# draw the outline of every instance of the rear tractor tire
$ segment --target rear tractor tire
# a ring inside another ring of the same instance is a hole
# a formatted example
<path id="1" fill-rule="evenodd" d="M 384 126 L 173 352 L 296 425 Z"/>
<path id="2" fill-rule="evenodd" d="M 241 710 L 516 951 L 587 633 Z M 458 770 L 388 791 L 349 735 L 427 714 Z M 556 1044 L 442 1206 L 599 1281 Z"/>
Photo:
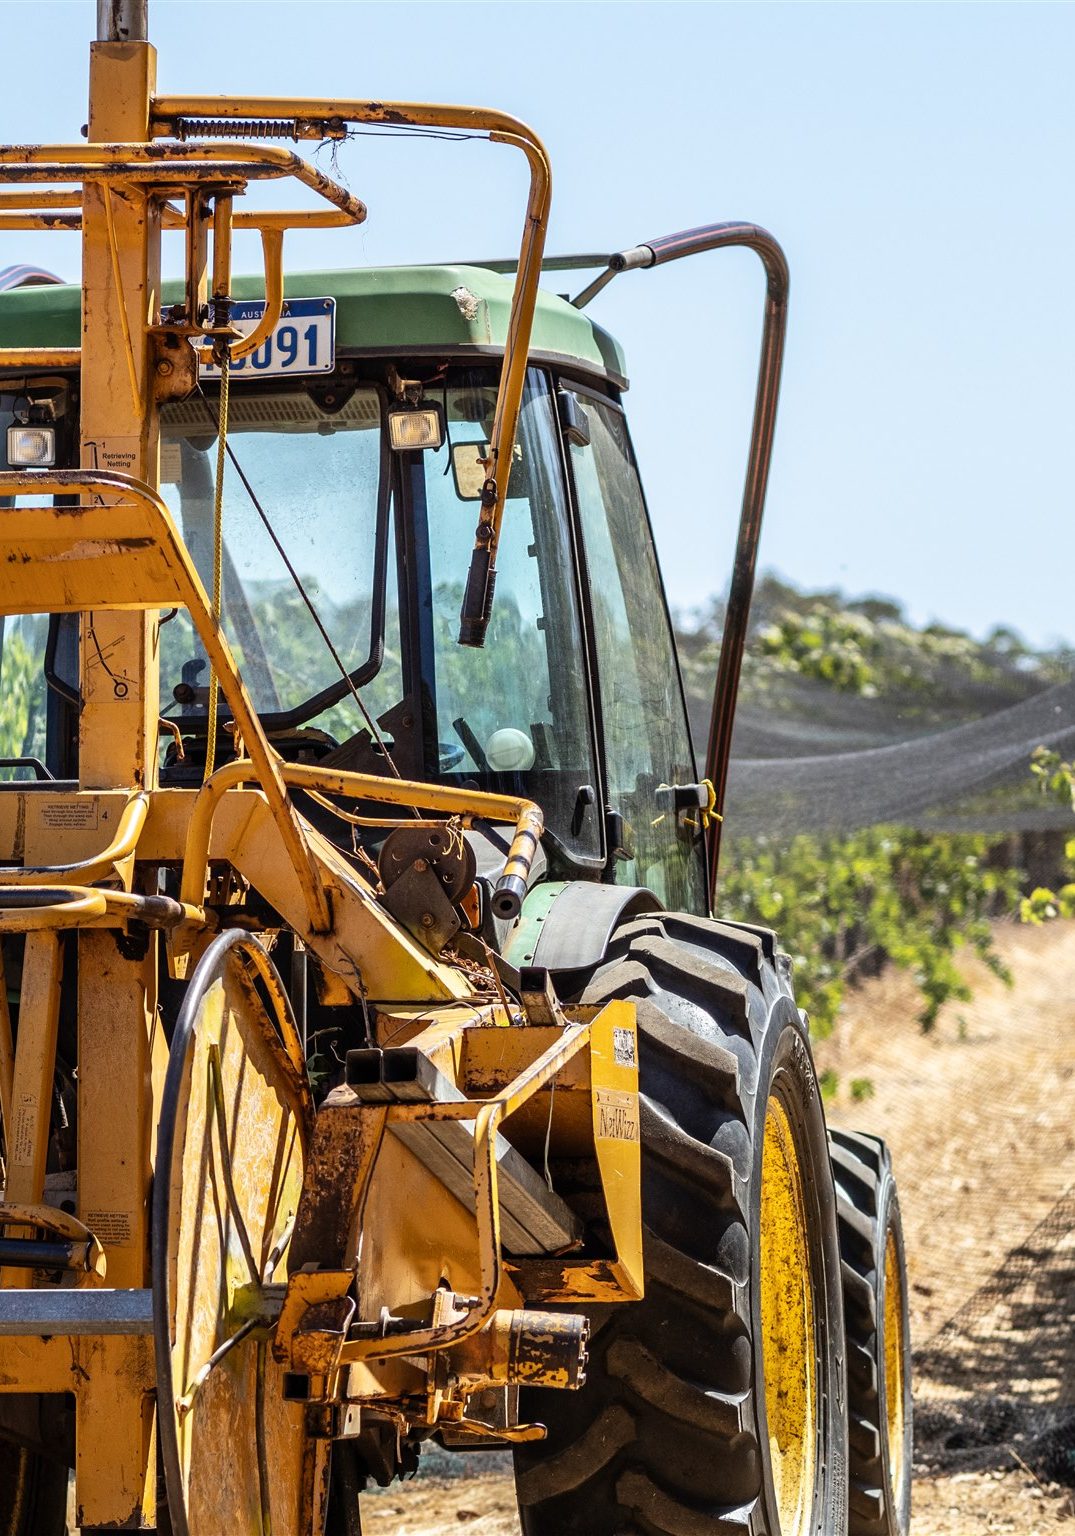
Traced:
<path id="1" fill-rule="evenodd" d="M 849 1536 L 906 1536 L 910 1528 L 912 1460 L 911 1357 L 905 1255 L 897 1191 L 889 1150 L 882 1140 L 867 1134 L 830 1130 L 830 1151 L 836 1188 L 848 1353 L 849 1458 Z"/>
<path id="2" fill-rule="evenodd" d="M 577 1394 L 524 1393 L 523 1415 L 549 1425 L 548 1439 L 516 1448 L 517 1485 L 525 1536 L 844 1536 L 847 1530 L 845 1374 L 840 1268 L 835 1202 L 822 1109 L 807 1036 L 771 935 L 685 916 L 658 914 L 624 924 L 582 995 L 588 1004 L 625 997 L 638 1003 L 646 1296 L 642 1302 L 597 1309 L 587 1383 Z"/>

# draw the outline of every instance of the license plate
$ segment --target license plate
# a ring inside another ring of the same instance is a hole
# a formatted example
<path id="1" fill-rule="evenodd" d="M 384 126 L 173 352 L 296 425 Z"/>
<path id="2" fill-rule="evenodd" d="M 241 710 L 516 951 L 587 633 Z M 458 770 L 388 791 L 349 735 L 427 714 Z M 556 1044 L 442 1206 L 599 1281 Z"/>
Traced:
<path id="1" fill-rule="evenodd" d="M 335 364 L 335 298 L 327 297 L 285 300 L 280 319 L 271 333 L 253 353 L 232 363 L 230 369 L 231 375 L 263 378 L 331 372 Z M 231 311 L 231 323 L 244 335 L 251 334 L 264 316 L 265 300 L 235 301 Z M 217 379 L 221 374 L 216 363 L 202 363 L 200 370 L 202 378 Z"/>

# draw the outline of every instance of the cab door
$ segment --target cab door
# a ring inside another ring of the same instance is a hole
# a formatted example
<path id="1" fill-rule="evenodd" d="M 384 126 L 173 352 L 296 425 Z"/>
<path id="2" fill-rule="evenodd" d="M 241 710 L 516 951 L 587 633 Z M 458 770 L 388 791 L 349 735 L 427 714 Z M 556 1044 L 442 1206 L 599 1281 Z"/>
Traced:
<path id="1" fill-rule="evenodd" d="M 697 810 L 676 811 L 671 787 L 696 783 L 697 776 L 673 636 L 650 525 L 623 413 L 612 400 L 573 387 L 565 393 L 564 425 L 585 564 L 603 740 L 611 873 L 615 882 L 649 887 L 671 911 L 707 912 L 703 839 Z"/>

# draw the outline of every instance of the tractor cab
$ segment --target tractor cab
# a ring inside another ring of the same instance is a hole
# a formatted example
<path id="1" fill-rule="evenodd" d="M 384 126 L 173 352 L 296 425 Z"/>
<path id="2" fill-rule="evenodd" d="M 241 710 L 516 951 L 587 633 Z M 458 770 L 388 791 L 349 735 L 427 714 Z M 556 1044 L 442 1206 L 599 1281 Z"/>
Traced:
<path id="1" fill-rule="evenodd" d="M 704 913 L 707 899 L 700 818 L 677 805 L 672 790 L 698 781 L 658 560 L 621 400 L 626 384 L 623 356 L 612 338 L 562 298 L 541 293 L 520 410 L 489 630 L 481 648 L 459 644 L 457 627 L 493 422 L 512 280 L 485 268 L 454 266 L 305 274 L 289 282 L 287 309 L 274 331 L 231 375 L 222 504 L 221 621 L 264 729 L 285 759 L 368 773 L 384 772 L 386 750 L 403 777 L 526 797 L 543 806 L 548 877 L 648 887 L 666 907 Z M 5 661 L 27 669 L 22 717 L 3 722 L 4 777 L 25 776 L 36 756 L 57 779 L 77 780 L 78 651 L 76 615 L 7 621 Z M 161 406 L 160 489 L 207 590 L 213 585 L 220 376 L 210 363 L 190 396 Z M 162 786 L 197 787 L 205 771 L 210 664 L 188 613 L 181 608 L 160 629 Z M 78 378 L 72 376 L 11 386 L 0 401 L 7 430 L 31 415 L 52 431 L 56 468 L 77 464 Z M 49 288 L 0 296 L 0 323 L 33 345 L 48 325 L 77 338 L 79 290 Z M 238 279 L 236 314 L 257 309 L 254 280 Z M 215 761 L 235 754 L 222 716 Z M 378 854 L 377 838 L 364 837 L 364 852 Z"/>

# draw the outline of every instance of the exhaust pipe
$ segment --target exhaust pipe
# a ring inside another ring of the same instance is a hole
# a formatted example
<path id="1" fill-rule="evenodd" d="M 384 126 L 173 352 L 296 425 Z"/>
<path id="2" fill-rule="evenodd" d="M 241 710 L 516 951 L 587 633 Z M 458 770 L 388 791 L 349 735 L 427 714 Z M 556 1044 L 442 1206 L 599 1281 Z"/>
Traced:
<path id="1" fill-rule="evenodd" d="M 148 0 L 97 0 L 97 41 L 107 43 L 122 43 L 148 40 Z"/>

